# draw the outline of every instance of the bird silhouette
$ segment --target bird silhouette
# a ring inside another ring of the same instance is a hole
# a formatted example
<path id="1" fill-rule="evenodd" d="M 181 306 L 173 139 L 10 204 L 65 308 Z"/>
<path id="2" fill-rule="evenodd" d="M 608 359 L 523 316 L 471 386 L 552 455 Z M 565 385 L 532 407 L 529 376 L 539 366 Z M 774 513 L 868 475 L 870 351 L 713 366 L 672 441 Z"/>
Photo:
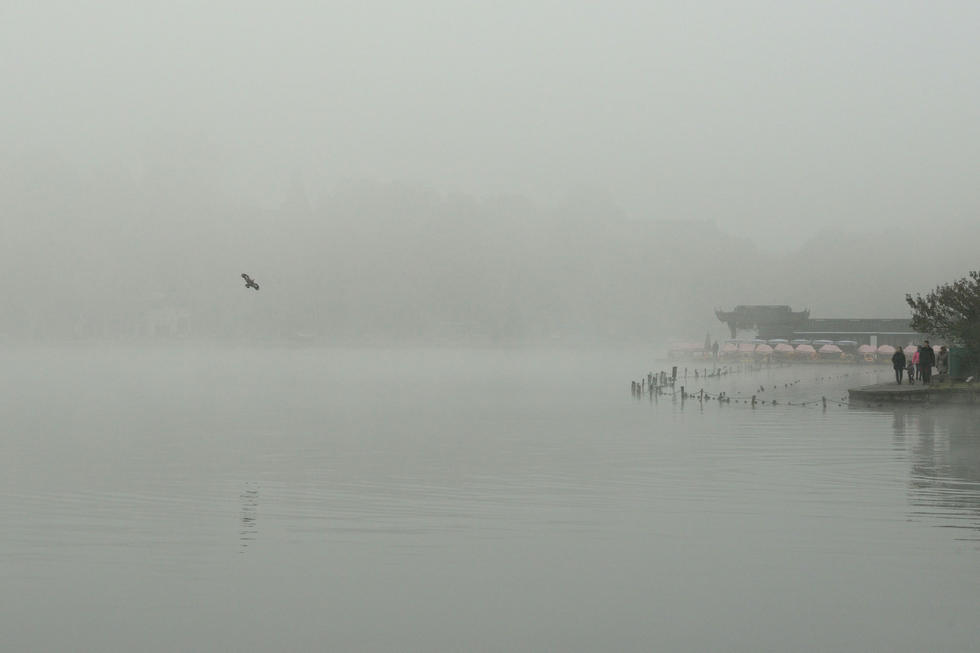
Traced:
<path id="1" fill-rule="evenodd" d="M 245 288 L 252 288 L 257 291 L 259 290 L 259 284 L 254 281 L 248 274 L 242 272 L 241 276 L 245 281 Z"/>

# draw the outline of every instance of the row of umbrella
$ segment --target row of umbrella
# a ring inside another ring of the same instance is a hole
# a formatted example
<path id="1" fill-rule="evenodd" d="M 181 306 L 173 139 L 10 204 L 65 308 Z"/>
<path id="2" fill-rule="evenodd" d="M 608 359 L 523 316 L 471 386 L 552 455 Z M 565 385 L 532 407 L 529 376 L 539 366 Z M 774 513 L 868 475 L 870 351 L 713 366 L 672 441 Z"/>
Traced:
<path id="1" fill-rule="evenodd" d="M 769 354 L 774 352 L 783 353 L 799 353 L 810 354 L 814 353 L 829 354 L 840 354 L 844 351 L 836 344 L 825 344 L 817 348 L 809 344 L 801 344 L 794 346 L 787 343 L 779 343 L 774 346 L 767 344 L 739 343 L 726 343 L 720 350 L 724 353 L 748 353 Z M 876 348 L 870 345 L 860 345 L 856 351 L 861 354 L 877 354 L 890 356 L 895 353 L 896 348 L 890 345 L 882 345 Z M 917 348 L 912 344 L 903 349 L 907 356 L 913 354 Z M 934 350 L 938 353 L 940 347 L 935 345 Z"/>
<path id="2" fill-rule="evenodd" d="M 816 347 L 810 344 L 801 344 L 793 345 L 787 342 L 779 342 L 774 345 L 756 342 L 726 343 L 719 349 L 723 353 L 755 353 L 759 354 L 782 353 L 801 353 L 810 354 L 814 353 L 833 354 L 839 354 L 844 352 L 838 345 L 831 343 L 824 344 Z M 857 347 L 857 352 L 864 355 L 873 354 L 888 356 L 893 355 L 898 348 L 885 344 L 876 347 L 865 344 Z M 681 350 L 702 351 L 700 345 L 694 344 L 683 344 L 675 348 Z M 918 348 L 914 345 L 908 345 L 903 350 L 906 355 L 912 355 Z M 940 348 L 937 344 L 933 349 L 938 354 Z"/>
<path id="3" fill-rule="evenodd" d="M 877 353 L 880 355 L 893 355 L 897 350 L 897 348 L 889 345 L 882 345 L 877 348 L 877 350 L 869 345 L 862 345 L 857 349 L 861 353 Z M 918 348 L 914 345 L 908 345 L 902 351 L 909 357 L 916 352 Z M 937 345 L 932 346 L 935 353 L 938 355 L 941 347 Z"/>
<path id="4" fill-rule="evenodd" d="M 783 353 L 842 353 L 841 348 L 833 344 L 826 344 L 817 349 L 808 344 L 800 344 L 795 347 L 787 343 L 778 343 L 774 346 L 767 344 L 739 343 L 726 343 L 721 349 L 721 353 L 748 353 L 769 354 L 774 352 Z"/>

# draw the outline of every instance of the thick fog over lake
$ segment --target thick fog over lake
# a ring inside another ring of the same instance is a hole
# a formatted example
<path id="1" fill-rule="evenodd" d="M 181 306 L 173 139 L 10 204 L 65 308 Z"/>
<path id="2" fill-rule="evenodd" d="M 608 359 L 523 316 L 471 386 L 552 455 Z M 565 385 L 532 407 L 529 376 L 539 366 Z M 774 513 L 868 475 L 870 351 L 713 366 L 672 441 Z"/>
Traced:
<path id="1" fill-rule="evenodd" d="M 980 138 L 980 4 L 973 2 L 393 2 L 85 2 L 6 0 L 0 5 L 0 627 L 5 651 L 323 650 L 480 651 L 958 651 L 975 649 L 980 545 L 980 425 L 975 408 L 849 400 L 849 388 L 895 381 L 889 361 L 858 348 L 780 358 L 782 341 L 724 359 L 690 346 L 665 359 L 670 342 L 728 338 L 713 309 L 755 304 L 788 305 L 815 318 L 910 318 L 904 297 L 962 277 L 977 265 Z"/>
<path id="2" fill-rule="evenodd" d="M 974 175 L 980 144 L 975 3 L 773 3 L 479 3 L 463 7 L 455 3 L 127 3 L 6 3 L 0 25 L 0 77 L 5 89 L 0 155 L 2 332 L 12 337 L 117 338 L 168 331 L 146 322 L 187 320 L 178 330 L 200 337 L 303 334 L 329 340 L 365 337 L 417 340 L 537 341 L 544 339 L 622 340 L 705 331 L 712 307 L 744 303 L 786 303 L 825 316 L 905 316 L 904 295 L 962 275 L 975 263 L 978 203 Z M 246 297 L 234 286 L 244 270 L 264 284 L 260 297 Z"/>

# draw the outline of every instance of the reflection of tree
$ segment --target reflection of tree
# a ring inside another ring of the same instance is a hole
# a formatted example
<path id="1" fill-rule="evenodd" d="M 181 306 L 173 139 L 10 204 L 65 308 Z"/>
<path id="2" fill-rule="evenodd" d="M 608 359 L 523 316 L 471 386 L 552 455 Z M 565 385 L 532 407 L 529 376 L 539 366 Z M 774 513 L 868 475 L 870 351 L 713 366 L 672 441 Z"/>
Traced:
<path id="1" fill-rule="evenodd" d="M 912 459 L 910 486 L 910 499 L 914 515 L 940 519 L 943 527 L 980 531 L 980 429 L 975 410 L 967 407 L 937 410 L 931 409 L 895 409 L 894 426 L 896 443 L 908 437 L 913 438 L 910 451 Z"/>
<path id="2" fill-rule="evenodd" d="M 259 499 L 259 488 L 258 484 L 248 483 L 240 496 L 241 511 L 240 522 L 240 552 L 244 552 L 251 542 L 257 538 L 257 511 Z"/>

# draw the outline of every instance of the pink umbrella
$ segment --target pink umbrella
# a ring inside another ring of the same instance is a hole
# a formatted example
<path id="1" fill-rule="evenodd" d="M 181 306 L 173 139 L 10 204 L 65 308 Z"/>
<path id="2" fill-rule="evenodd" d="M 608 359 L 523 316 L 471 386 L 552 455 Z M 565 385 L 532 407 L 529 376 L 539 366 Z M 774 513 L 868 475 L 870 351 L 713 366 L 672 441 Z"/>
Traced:
<path id="1" fill-rule="evenodd" d="M 877 350 L 879 354 L 887 355 L 891 355 L 895 353 L 896 348 L 890 345 L 884 344 L 879 346 Z"/>
<path id="2" fill-rule="evenodd" d="M 725 343 L 722 347 L 720 351 L 726 353 L 737 352 L 738 348 L 737 344 L 729 342 L 730 343 Z"/>
<path id="3" fill-rule="evenodd" d="M 787 343 L 780 343 L 775 346 L 775 351 L 779 352 L 788 353 L 792 353 L 795 349 Z"/>
<path id="4" fill-rule="evenodd" d="M 742 343 L 738 345 L 738 351 L 742 352 L 751 353 L 755 350 L 755 345 L 752 343 Z"/>
<path id="5" fill-rule="evenodd" d="M 862 354 L 871 354 L 875 353 L 876 349 L 870 345 L 865 344 L 858 347 L 857 351 Z"/>
<path id="6" fill-rule="evenodd" d="M 816 353 L 816 350 L 811 345 L 807 344 L 801 344 L 796 347 L 796 352 L 799 353 L 809 354 Z"/>
<path id="7" fill-rule="evenodd" d="M 904 353 L 908 356 L 910 356 L 916 352 L 917 350 L 916 346 L 912 345 L 909 345 L 903 349 Z"/>
<path id="8" fill-rule="evenodd" d="M 818 351 L 820 353 L 827 354 L 838 353 L 842 353 L 842 350 L 836 345 L 830 344 L 826 344 L 821 347 Z"/>
<path id="9" fill-rule="evenodd" d="M 769 354 L 773 352 L 773 347 L 767 344 L 760 344 L 755 347 L 755 352 L 761 354 Z"/>

